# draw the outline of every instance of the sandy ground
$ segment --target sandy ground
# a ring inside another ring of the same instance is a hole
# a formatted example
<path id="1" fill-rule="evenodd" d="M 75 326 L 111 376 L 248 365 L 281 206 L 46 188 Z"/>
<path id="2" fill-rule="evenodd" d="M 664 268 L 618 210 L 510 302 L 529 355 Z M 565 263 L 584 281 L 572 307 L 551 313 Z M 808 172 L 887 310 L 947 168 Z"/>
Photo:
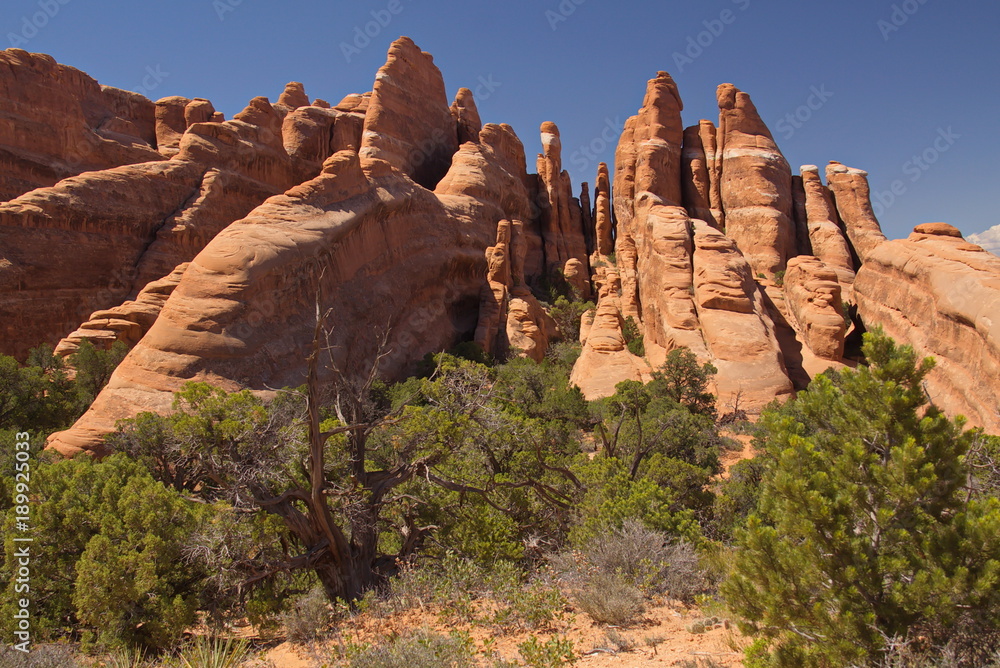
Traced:
<path id="1" fill-rule="evenodd" d="M 373 642 L 420 628 L 427 628 L 440 633 L 457 630 L 469 633 L 485 657 L 491 653 L 510 660 L 519 659 L 517 646 L 533 635 L 543 642 L 556 635 L 572 641 L 577 659 L 576 665 L 582 668 L 638 668 L 648 666 L 686 666 L 704 668 L 711 666 L 741 667 L 742 649 L 749 643 L 732 624 L 718 624 L 702 633 L 692 633 L 691 624 L 705 619 L 703 612 L 674 605 L 651 606 L 636 625 L 625 628 L 612 628 L 611 633 L 619 635 L 618 648 L 608 637 L 608 627 L 596 624 L 584 613 L 574 613 L 544 632 L 526 632 L 497 636 L 481 626 L 442 624 L 437 616 L 428 612 L 412 611 L 386 617 L 360 616 L 338 627 L 339 638 L 309 648 L 287 642 L 272 649 L 266 656 L 275 668 L 319 668 L 324 665 L 335 666 L 338 642 Z M 722 433 L 740 442 L 744 448 L 723 453 L 721 478 L 726 478 L 731 465 L 753 456 L 752 436 L 727 432 Z M 623 650 L 622 640 L 632 646 Z"/>
<path id="2" fill-rule="evenodd" d="M 747 643 L 735 628 L 722 623 L 702 633 L 693 633 L 689 629 L 692 623 L 703 620 L 704 616 L 697 610 L 662 605 L 650 608 L 638 624 L 625 628 L 611 628 L 612 633 L 618 633 L 618 647 L 608 639 L 608 627 L 595 624 L 585 614 L 577 613 L 543 631 L 493 635 L 488 629 L 460 624 L 450 624 L 444 629 L 436 615 L 426 612 L 412 611 L 383 618 L 361 616 L 342 625 L 338 630 L 343 641 L 374 642 L 406 631 L 425 627 L 440 633 L 456 630 L 470 633 L 479 651 L 485 656 L 492 654 L 511 660 L 519 659 L 517 646 L 533 635 L 543 642 L 555 635 L 572 641 L 578 666 L 585 668 L 693 665 L 707 665 L 741 666 L 742 649 Z M 338 640 L 330 640 L 318 645 L 307 647 L 286 642 L 271 650 L 266 657 L 277 668 L 318 668 L 324 664 L 337 665 L 332 658 L 336 656 Z M 633 646 L 624 650 L 621 646 L 623 640 Z"/>

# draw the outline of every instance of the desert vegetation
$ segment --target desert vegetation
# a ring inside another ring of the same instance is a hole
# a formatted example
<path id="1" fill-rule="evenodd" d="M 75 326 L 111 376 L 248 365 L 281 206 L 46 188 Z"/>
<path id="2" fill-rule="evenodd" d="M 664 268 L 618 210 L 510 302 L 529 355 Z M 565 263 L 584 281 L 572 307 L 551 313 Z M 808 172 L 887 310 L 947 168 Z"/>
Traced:
<path id="1" fill-rule="evenodd" d="M 732 442 L 722 433 L 710 384 L 715 369 L 676 349 L 648 383 L 622 382 L 610 398 L 588 403 L 568 379 L 575 354 L 556 345 L 545 362 L 485 360 L 467 345 L 426 359 L 419 375 L 391 385 L 380 380 L 377 361 L 360 377 L 332 371 L 333 383 L 321 390 L 322 349 L 317 340 L 306 386 L 277 391 L 271 399 L 191 383 L 177 395 L 173 415 L 142 414 L 122 422 L 106 442 L 113 456 L 62 460 L 39 450 L 45 432 L 32 434 L 35 638 L 52 643 L 29 663 L 5 649 L 4 665 L 45 665 L 44 660 L 123 666 L 254 665 L 255 645 L 233 639 L 235 629 L 253 624 L 257 639 L 285 638 L 314 648 L 320 666 L 569 666 L 585 651 L 558 633 L 566 620 L 579 615 L 608 630 L 603 645 L 625 653 L 642 644 L 621 630 L 640 630 L 649 605 L 702 606 L 719 611 L 691 633 L 731 618 L 745 634 L 745 666 L 935 665 L 980 666 L 995 662 L 1000 612 L 1000 502 L 997 497 L 999 440 L 949 419 L 928 404 L 920 383 L 933 364 L 875 331 L 865 338 L 866 366 L 822 374 L 794 400 L 768 408 L 753 427 L 757 456 L 734 465 L 723 479 L 720 458 Z M 47 350 L 38 350 L 24 367 L 5 357 L 0 419 L 5 445 L 14 441 L 13 425 L 31 423 L 51 431 L 71 422 L 106 380 L 120 352 L 84 349 L 73 358 L 73 373 Z M 435 614 L 437 625 L 379 639 L 346 638 L 336 629 L 360 615 L 384 618 L 419 611 Z M 5 476 L 3 572 L 8 603 L 14 594 L 14 490 Z M 490 637 L 528 633 L 512 656 L 472 637 L 468 628 L 487 629 Z M 60 655 L 65 642 L 79 643 L 83 655 Z M 4 447 L 5 469 L 12 469 L 11 447 Z"/>

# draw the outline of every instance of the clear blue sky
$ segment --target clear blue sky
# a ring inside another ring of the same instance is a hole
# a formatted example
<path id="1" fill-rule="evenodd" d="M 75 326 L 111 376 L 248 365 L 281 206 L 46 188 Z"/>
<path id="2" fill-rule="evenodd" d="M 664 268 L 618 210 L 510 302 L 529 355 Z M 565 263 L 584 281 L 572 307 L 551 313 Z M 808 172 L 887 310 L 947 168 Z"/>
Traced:
<path id="1" fill-rule="evenodd" d="M 151 0 L 4 0 L 0 13 L 0 43 L 10 47 L 13 33 L 22 49 L 49 54 L 92 75 L 102 83 L 143 92 L 153 99 L 169 95 L 208 98 L 230 118 L 252 97 L 265 94 L 274 102 L 287 80 L 303 81 L 308 95 L 335 102 L 348 93 L 367 91 L 391 41 L 404 33 L 434 55 L 451 95 L 461 86 L 480 90 L 479 107 L 485 121 L 511 123 L 525 143 L 532 172 L 540 122 L 554 120 L 563 131 L 564 161 L 576 184 L 593 180 L 598 159 L 613 163 L 614 142 L 605 142 L 641 104 L 646 80 L 665 69 L 677 80 L 685 105 L 685 124 L 718 117 L 714 88 L 727 81 L 750 93 L 793 168 L 835 160 L 868 170 L 875 193 L 899 192 L 879 216 L 889 237 L 903 237 L 919 222 L 947 221 L 970 234 L 998 224 L 994 201 L 1000 174 L 997 158 L 1000 139 L 989 127 L 1000 111 L 1000 4 L 993 0 L 797 0 L 653 0 L 627 3 L 604 0 L 439 0 Z M 354 40 L 366 27 L 375 37 Z"/>

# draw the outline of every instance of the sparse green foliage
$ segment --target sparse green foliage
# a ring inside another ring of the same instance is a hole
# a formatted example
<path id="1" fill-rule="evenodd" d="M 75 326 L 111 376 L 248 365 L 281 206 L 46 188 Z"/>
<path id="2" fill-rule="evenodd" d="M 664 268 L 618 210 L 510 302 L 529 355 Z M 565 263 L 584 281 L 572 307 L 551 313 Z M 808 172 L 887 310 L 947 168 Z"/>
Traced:
<path id="1" fill-rule="evenodd" d="M 198 636 L 194 640 L 182 647 L 171 668 L 238 668 L 250 657 L 250 647 L 248 641 L 229 638 L 210 638 L 203 636 Z"/>
<path id="2" fill-rule="evenodd" d="M 580 337 L 580 331 L 581 319 L 584 313 L 595 308 L 594 302 L 572 301 L 563 296 L 559 296 L 549 310 L 549 314 L 556 322 L 563 339 L 567 341 L 578 341 Z"/>
<path id="3" fill-rule="evenodd" d="M 622 330 L 622 334 L 629 352 L 642 358 L 645 354 L 644 339 L 638 324 L 632 316 L 628 316 L 625 320 Z"/>
<path id="4" fill-rule="evenodd" d="M 774 462 L 764 476 L 759 506 L 740 535 L 734 574 L 722 587 L 729 604 L 745 617 L 744 629 L 772 640 L 770 660 L 774 665 L 840 665 L 878 659 L 888 638 L 920 635 L 939 646 L 970 620 L 964 611 L 974 611 L 975 620 L 987 630 L 1000 624 L 1000 501 L 971 498 L 965 488 L 969 471 L 963 460 L 975 433 L 962 431 L 962 420 L 951 421 L 926 402 L 921 382 L 933 365 L 929 359 L 919 363 L 911 347 L 899 347 L 879 332 L 866 334 L 864 352 L 872 367 L 822 374 L 794 401 L 761 417 L 767 452 Z"/>
<path id="5" fill-rule="evenodd" d="M 620 576 L 604 573 L 597 573 L 591 577 L 577 590 L 573 594 L 573 598 L 579 607 L 598 623 L 619 626 L 626 626 L 638 623 L 645 608 L 642 594 L 638 588 L 623 581 Z"/>
<path id="6" fill-rule="evenodd" d="M 70 362 L 76 370 L 75 384 L 78 404 L 81 413 L 91 404 L 101 390 L 108 382 L 114 370 L 128 353 L 128 347 L 122 341 L 116 341 L 109 350 L 102 350 L 95 347 L 90 341 L 85 339 L 80 344 L 76 352 L 70 356 Z"/>
<path id="7" fill-rule="evenodd" d="M 570 640 L 553 636 L 542 644 L 535 635 L 517 646 L 526 666 L 532 668 L 558 668 L 575 664 L 576 660 L 573 644 Z"/>
<path id="8" fill-rule="evenodd" d="M 446 636 L 436 633 L 427 629 L 421 629 L 407 635 L 394 637 L 387 642 L 376 645 L 352 646 L 347 647 L 347 656 L 350 668 L 472 668 L 475 664 L 474 644 L 470 636 L 456 631 Z"/>
<path id="9" fill-rule="evenodd" d="M 694 413 L 715 417 L 715 396 L 707 391 L 708 385 L 717 370 L 711 363 L 698 364 L 696 356 L 688 348 L 675 348 L 668 353 L 665 362 L 653 375 L 653 386 L 650 391 L 661 393 Z"/>
<path id="10" fill-rule="evenodd" d="M 185 563 L 181 551 L 211 509 L 189 502 L 152 479 L 143 467 L 119 454 L 96 463 L 85 457 L 35 467 L 32 478 L 33 555 L 32 566 L 32 601 L 38 606 L 33 617 L 35 638 L 41 639 L 80 629 L 102 645 L 122 644 L 160 648 L 171 646 L 195 616 L 203 574 Z M 12 512 L 6 513 L 3 573 L 10 573 L 16 561 Z M 15 601 L 13 577 L 9 581 L 6 607 Z M 10 609 L 3 608 L 3 620 L 13 619 Z"/>
<path id="11" fill-rule="evenodd" d="M 282 622 L 288 639 L 294 642 L 303 643 L 314 641 L 324 633 L 332 618 L 329 602 L 321 586 L 315 587 L 290 601 L 287 609 L 282 616 Z"/>

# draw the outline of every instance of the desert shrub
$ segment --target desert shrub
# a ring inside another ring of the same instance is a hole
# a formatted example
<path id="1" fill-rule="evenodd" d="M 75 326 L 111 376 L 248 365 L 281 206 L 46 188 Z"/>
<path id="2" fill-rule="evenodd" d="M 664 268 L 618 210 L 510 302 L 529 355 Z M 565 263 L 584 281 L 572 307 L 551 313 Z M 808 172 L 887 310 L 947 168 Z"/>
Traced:
<path id="1" fill-rule="evenodd" d="M 552 343 L 546 351 L 545 360 L 557 366 L 571 371 L 582 352 L 582 346 L 578 340 L 569 340 Z"/>
<path id="2" fill-rule="evenodd" d="M 719 483 L 715 498 L 712 519 L 705 531 L 714 539 L 728 542 L 732 541 L 738 529 L 745 526 L 747 518 L 757 509 L 761 492 L 761 484 L 768 466 L 766 454 L 735 463 L 729 470 L 729 477 Z"/>
<path id="3" fill-rule="evenodd" d="M 23 652 L 12 648 L 6 642 L 0 645 L 0 665 L 4 668 L 77 668 L 82 665 L 76 660 L 73 650 L 68 646 L 47 644 L 30 646 L 30 652 Z"/>
<path id="4" fill-rule="evenodd" d="M 572 301 L 560 295 L 555 301 L 549 312 L 550 316 L 555 320 L 564 341 L 575 342 L 579 340 L 580 336 L 581 319 L 584 313 L 595 308 L 594 302 Z"/>
<path id="5" fill-rule="evenodd" d="M 170 668 L 238 668 L 250 657 L 250 646 L 246 640 L 238 640 L 231 638 L 210 638 L 199 636 L 180 649 L 177 656 L 169 662 Z"/>
<path id="6" fill-rule="evenodd" d="M 642 475 L 632 476 L 628 467 L 618 458 L 597 457 L 576 465 L 575 470 L 585 488 L 575 508 L 577 518 L 569 533 L 570 544 L 581 546 L 609 531 L 620 530 L 628 521 L 636 521 L 650 529 L 694 542 L 701 538 L 701 529 L 693 505 L 703 505 L 703 501 L 691 498 L 685 492 L 692 491 L 690 483 L 680 489 L 662 484 L 661 480 L 670 478 L 664 472 L 671 470 L 692 473 L 694 478 L 703 478 L 706 483 L 709 477 L 704 471 L 680 461 L 659 457 L 653 458 L 654 470 L 664 476 Z M 694 490 L 697 499 L 705 493 L 702 486 Z M 690 481 L 692 476 L 680 476 Z"/>
<path id="7" fill-rule="evenodd" d="M 441 562 L 426 562 L 420 566 L 408 566 L 396 577 L 391 580 L 389 594 L 375 604 L 379 612 L 396 612 L 424 606 L 437 609 L 446 620 L 474 621 L 495 626 L 502 631 L 543 629 L 562 616 L 566 601 L 558 589 L 539 578 L 526 578 L 522 571 L 508 561 L 498 561 L 489 566 L 483 566 L 475 561 L 450 554 Z M 496 605 L 477 608 L 474 602 L 492 600 Z"/>
<path id="8" fill-rule="evenodd" d="M 654 372 L 650 391 L 665 396 L 684 407 L 693 413 L 707 415 L 714 418 L 716 413 L 716 397 L 709 392 L 707 388 L 717 370 L 710 362 L 699 364 L 695 355 L 690 349 L 681 347 L 669 351 L 663 364 Z"/>
<path id="9" fill-rule="evenodd" d="M 84 340 L 80 344 L 76 352 L 70 356 L 70 362 L 76 370 L 75 385 L 79 409 L 81 413 L 91 404 L 98 394 L 107 384 L 115 369 L 128 353 L 128 348 L 126 344 L 120 341 L 116 341 L 109 350 L 97 349 L 89 340 Z"/>
<path id="10" fill-rule="evenodd" d="M 68 427 L 90 404 L 78 405 L 76 384 L 69 379 L 64 359 L 53 355 L 51 346 L 41 346 L 30 351 L 26 365 L 22 365 L 13 357 L 0 355 L 0 430 L 31 430 L 33 434 L 41 432 L 43 436 L 55 430 Z"/>
<path id="11" fill-rule="evenodd" d="M 696 597 L 711 590 L 711 581 L 701 564 L 694 546 L 663 532 L 651 530 L 636 520 L 628 520 L 618 529 L 607 531 L 588 541 L 576 550 L 550 556 L 551 569 L 558 579 L 572 588 L 584 588 L 595 574 L 614 576 L 648 596 L 660 594 L 687 604 L 693 603 Z"/>
<path id="12" fill-rule="evenodd" d="M 995 436 L 979 433 L 973 440 L 966 461 L 972 476 L 972 483 L 976 493 L 980 498 L 1000 497 L 1000 436 Z"/>
<path id="13" fill-rule="evenodd" d="M 629 352 L 642 358 L 645 354 L 644 341 L 640 328 L 633 317 L 629 316 L 625 320 L 622 330 L 622 334 Z"/>
<path id="14" fill-rule="evenodd" d="M 36 638 L 43 639 L 83 630 L 84 637 L 111 646 L 124 644 L 161 648 L 171 646 L 192 620 L 199 600 L 202 572 L 183 562 L 183 547 L 213 508 L 191 503 L 156 481 L 139 464 L 118 453 L 97 463 L 86 457 L 40 465 L 32 471 L 32 572 L 33 630 Z M 15 563 L 15 515 L 9 511 L 4 524 L 4 553 L 0 576 L 10 573 Z M 15 601 L 13 577 L 8 579 L 7 607 Z M 0 606 L 4 620 L 12 620 L 12 611 Z"/>
<path id="15" fill-rule="evenodd" d="M 152 660 L 148 658 L 144 649 L 136 647 L 126 647 L 117 649 L 110 654 L 105 662 L 106 668 L 146 668 L 152 665 Z"/>
<path id="16" fill-rule="evenodd" d="M 934 646 L 923 636 L 896 637 L 887 639 L 884 655 L 875 665 L 880 668 L 1000 668 L 1000 634 L 995 631 L 984 633 L 979 628 L 980 624 L 970 618 L 966 623 L 961 624 L 959 633 L 943 646 Z"/>
<path id="17" fill-rule="evenodd" d="M 316 640 L 327 628 L 331 620 L 331 613 L 328 600 L 322 588 L 317 585 L 304 594 L 291 600 L 288 607 L 281 617 L 282 623 L 288 639 L 293 642 L 304 643 Z"/>
<path id="18" fill-rule="evenodd" d="M 620 626 L 626 626 L 637 623 L 645 609 L 644 597 L 638 587 L 629 584 L 619 575 L 598 572 L 587 577 L 581 586 L 572 592 L 571 597 L 580 609 L 598 623 Z"/>
<path id="19" fill-rule="evenodd" d="M 518 645 L 518 649 L 527 667 L 534 668 L 558 668 L 574 664 L 576 660 L 573 644 L 570 640 L 553 636 L 543 643 L 539 641 L 537 637 L 533 636 Z"/>
<path id="20" fill-rule="evenodd" d="M 921 637 L 940 648 L 959 638 L 966 611 L 973 610 L 982 638 L 995 633 L 1000 626 L 1000 506 L 996 498 L 977 498 L 968 490 L 969 470 L 963 459 L 976 433 L 962 431 L 963 420 L 950 420 L 927 401 L 922 384 L 934 361 L 919 362 L 912 348 L 897 346 L 878 330 L 865 335 L 864 353 L 871 366 L 821 374 L 793 401 L 761 416 L 766 452 L 773 462 L 764 475 L 759 503 L 739 537 L 733 573 L 721 589 L 732 609 L 745 618 L 742 629 L 771 641 L 769 662 L 781 666 L 820 666 L 878 662 L 886 651 L 888 637 Z"/>
<path id="21" fill-rule="evenodd" d="M 466 634 L 454 632 L 446 636 L 438 634 L 426 629 L 422 629 L 406 635 L 395 637 L 384 643 L 375 645 L 349 646 L 346 651 L 349 667 L 356 668 L 471 668 L 475 665 L 475 654 L 473 640 Z"/>

